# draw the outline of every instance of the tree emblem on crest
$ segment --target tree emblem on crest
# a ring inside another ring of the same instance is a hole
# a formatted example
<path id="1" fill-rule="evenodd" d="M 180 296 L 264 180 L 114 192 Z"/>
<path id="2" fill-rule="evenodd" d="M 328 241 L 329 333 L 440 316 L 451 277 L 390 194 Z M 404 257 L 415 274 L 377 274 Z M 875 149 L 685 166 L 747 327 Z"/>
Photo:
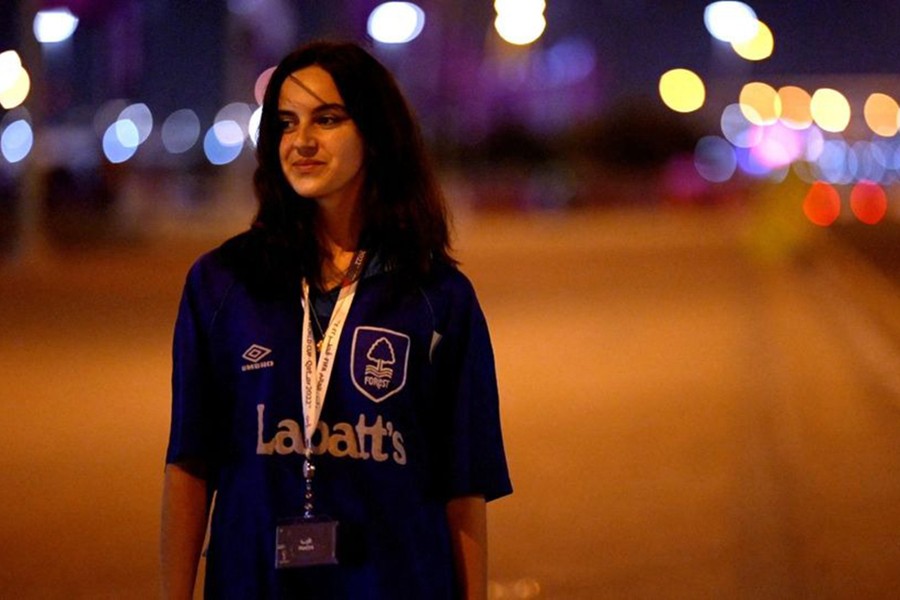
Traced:
<path id="1" fill-rule="evenodd" d="M 396 361 L 395 351 L 389 340 L 385 337 L 379 337 L 372 345 L 367 352 L 366 357 L 375 364 L 368 364 L 365 369 L 366 374 L 376 377 L 390 379 L 393 374 L 393 369 L 385 365 L 393 365 Z"/>

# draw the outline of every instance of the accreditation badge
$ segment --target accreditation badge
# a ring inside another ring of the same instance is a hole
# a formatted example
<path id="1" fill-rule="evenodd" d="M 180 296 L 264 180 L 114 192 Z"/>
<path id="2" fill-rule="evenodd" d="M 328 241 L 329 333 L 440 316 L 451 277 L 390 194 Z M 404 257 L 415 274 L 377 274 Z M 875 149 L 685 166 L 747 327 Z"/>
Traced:
<path id="1" fill-rule="evenodd" d="M 324 517 L 308 517 L 304 516 L 286 520 L 279 523 L 276 529 L 275 568 L 281 569 L 338 564 L 337 545 L 338 522 Z"/>

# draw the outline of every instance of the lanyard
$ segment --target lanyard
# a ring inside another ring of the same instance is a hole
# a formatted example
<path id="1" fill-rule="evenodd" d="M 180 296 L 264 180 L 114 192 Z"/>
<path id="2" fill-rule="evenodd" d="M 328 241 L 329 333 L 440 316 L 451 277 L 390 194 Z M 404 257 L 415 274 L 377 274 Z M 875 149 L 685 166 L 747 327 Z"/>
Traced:
<path id="1" fill-rule="evenodd" d="M 361 250 L 355 253 L 349 269 L 342 281 L 339 295 L 323 336 L 321 352 L 317 358 L 310 313 L 314 310 L 310 298 L 308 282 L 304 279 L 302 283 L 304 307 L 301 344 L 301 386 L 306 456 L 311 457 L 312 438 L 317 426 L 324 402 L 342 331 L 352 303 L 365 260 L 366 252 Z"/>

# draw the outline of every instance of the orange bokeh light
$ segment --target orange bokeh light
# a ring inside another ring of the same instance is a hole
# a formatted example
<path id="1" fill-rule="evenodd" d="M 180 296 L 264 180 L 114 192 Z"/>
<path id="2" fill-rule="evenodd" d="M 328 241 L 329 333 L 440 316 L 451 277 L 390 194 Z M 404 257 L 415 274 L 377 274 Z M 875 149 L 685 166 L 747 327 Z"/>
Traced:
<path id="1" fill-rule="evenodd" d="M 840 198 L 837 190 L 831 185 L 825 182 L 817 181 L 811 187 L 803 202 L 803 210 L 808 219 L 815 224 L 824 227 L 830 226 L 836 220 L 840 214 Z"/>
<path id="2" fill-rule="evenodd" d="M 874 225 L 880 222 L 886 214 L 887 208 L 887 198 L 884 189 L 876 183 L 869 181 L 861 181 L 853 187 L 850 197 L 850 206 L 853 213 L 859 221 L 870 225 Z"/>

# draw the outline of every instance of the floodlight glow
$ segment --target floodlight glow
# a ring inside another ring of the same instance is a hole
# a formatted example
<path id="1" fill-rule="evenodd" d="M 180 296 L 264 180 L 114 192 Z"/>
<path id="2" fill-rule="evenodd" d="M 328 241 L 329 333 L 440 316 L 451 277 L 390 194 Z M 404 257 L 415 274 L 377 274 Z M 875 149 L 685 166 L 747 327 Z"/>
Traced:
<path id="1" fill-rule="evenodd" d="M 389 44 L 397 44 L 408 43 L 417 37 L 423 30 L 425 22 L 425 15 L 423 10 L 415 4 L 407 2 L 386 2 L 376 7 L 370 14 L 367 24 L 367 31 L 372 38 L 379 42 Z"/>
<path id="2" fill-rule="evenodd" d="M 70 38 L 74 33 L 80 20 L 67 8 L 57 8 L 55 9 L 39 11 L 36 15 L 33 24 L 33 29 L 36 39 L 41 43 L 56 43 L 64 41 Z"/>
<path id="3" fill-rule="evenodd" d="M 544 12 L 546 8 L 546 0 L 495 0 L 494 7 L 497 14 L 520 12 L 527 13 L 540 14 Z"/>
<path id="4" fill-rule="evenodd" d="M 503 40 L 514 45 L 527 45 L 537 40 L 543 34 L 547 22 L 542 14 L 535 12 L 504 12 L 497 15 L 494 23 L 495 29 Z"/>
<path id="5" fill-rule="evenodd" d="M 707 29 L 712 36 L 721 41 L 731 43 L 748 41 L 756 35 L 759 28 L 759 24 L 755 12 L 746 3 L 735 1 L 720 1 L 709 4 L 704 11 L 704 22 Z"/>

